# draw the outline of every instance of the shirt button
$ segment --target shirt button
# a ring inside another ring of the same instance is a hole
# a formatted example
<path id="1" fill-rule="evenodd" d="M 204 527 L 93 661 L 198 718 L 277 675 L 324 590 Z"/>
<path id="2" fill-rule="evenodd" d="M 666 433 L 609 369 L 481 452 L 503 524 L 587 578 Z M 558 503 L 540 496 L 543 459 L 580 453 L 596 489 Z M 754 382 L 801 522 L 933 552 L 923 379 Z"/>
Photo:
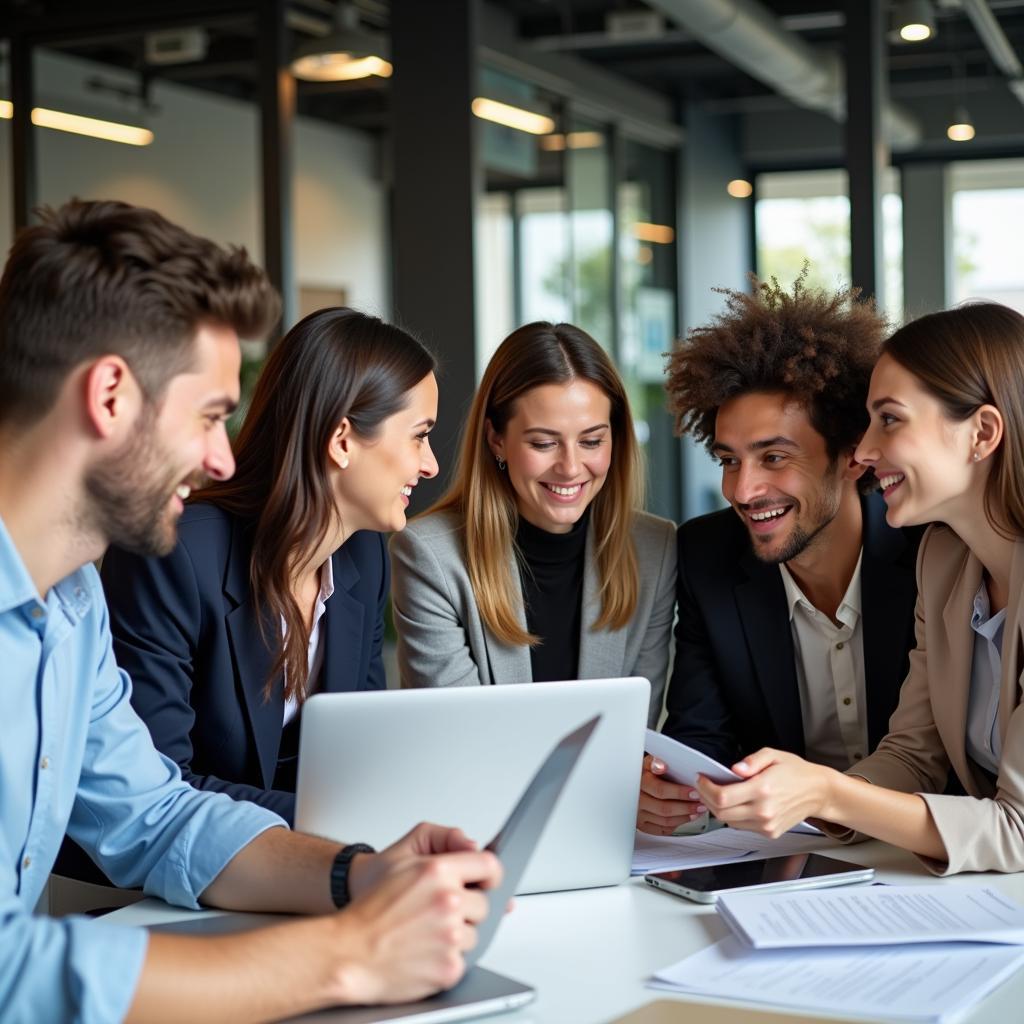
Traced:
<path id="1" fill-rule="evenodd" d="M 844 647 L 844 642 L 839 641 L 836 645 L 836 649 L 841 651 Z"/>
<path id="2" fill-rule="evenodd" d="M 857 752 L 853 754 L 854 761 L 858 761 L 862 759 L 863 759 L 863 754 L 859 752 Z"/>
<path id="3" fill-rule="evenodd" d="M 23 861 L 23 867 L 27 869 L 31 864 L 31 858 L 28 856 L 26 856 Z"/>
<path id="4" fill-rule="evenodd" d="M 31 611 L 31 616 L 35 619 L 39 619 L 43 616 L 44 612 L 40 607 L 36 606 Z"/>
<path id="5" fill-rule="evenodd" d="M 41 759 L 40 766 L 41 770 L 46 770 L 49 766 L 49 758 L 45 756 Z"/>
<path id="6" fill-rule="evenodd" d="M 843 698 L 843 702 L 844 706 L 848 706 L 852 704 L 852 698 L 848 697 L 844 697 L 846 698 Z"/>

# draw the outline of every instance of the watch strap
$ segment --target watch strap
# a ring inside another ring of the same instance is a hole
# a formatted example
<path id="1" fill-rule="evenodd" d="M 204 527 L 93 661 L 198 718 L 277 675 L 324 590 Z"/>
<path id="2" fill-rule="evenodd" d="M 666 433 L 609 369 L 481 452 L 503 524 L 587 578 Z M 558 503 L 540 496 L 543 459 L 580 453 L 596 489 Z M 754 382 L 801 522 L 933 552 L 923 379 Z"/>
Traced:
<path id="1" fill-rule="evenodd" d="M 351 894 L 349 888 L 349 874 L 352 861 L 355 856 L 363 853 L 372 854 L 376 852 L 372 846 L 364 843 L 351 843 L 342 848 L 336 856 L 332 865 L 330 876 L 330 886 L 331 898 L 337 908 L 344 908 L 351 901 Z"/>

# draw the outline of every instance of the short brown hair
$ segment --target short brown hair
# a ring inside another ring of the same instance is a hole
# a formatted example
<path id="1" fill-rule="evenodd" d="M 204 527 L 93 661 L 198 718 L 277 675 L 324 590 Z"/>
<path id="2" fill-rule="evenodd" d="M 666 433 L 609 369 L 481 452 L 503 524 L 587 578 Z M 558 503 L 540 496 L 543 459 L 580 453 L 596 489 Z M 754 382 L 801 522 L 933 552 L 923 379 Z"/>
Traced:
<path id="1" fill-rule="evenodd" d="M 29 424 L 50 411 L 64 380 L 76 366 L 105 354 L 118 354 L 129 364 L 148 400 L 157 401 L 169 379 L 190 363 L 195 332 L 205 321 L 231 327 L 242 337 L 258 337 L 278 319 L 279 301 L 264 272 L 251 262 L 242 248 L 226 249 L 173 224 L 154 211 L 119 202 L 73 200 L 57 209 L 41 208 L 39 224 L 21 231 L 13 244 L 0 283 L 0 421 Z"/>
<path id="2" fill-rule="evenodd" d="M 886 323 L 870 301 L 858 301 L 858 289 L 845 288 L 833 294 L 805 287 L 806 267 L 789 294 L 774 277 L 767 284 L 752 276 L 753 292 L 748 294 L 728 289 L 717 289 L 726 296 L 726 309 L 708 325 L 694 328 L 669 356 L 666 389 L 678 434 L 690 433 L 710 449 L 713 444 L 718 410 L 727 400 L 752 392 L 780 392 L 790 395 L 806 409 L 813 427 L 824 438 L 830 459 L 855 446 L 868 425 L 866 402 L 871 374 L 886 332 Z"/>
<path id="3" fill-rule="evenodd" d="M 941 403 L 947 417 L 956 423 L 968 419 L 981 405 L 994 405 L 1004 419 L 1004 439 L 992 455 L 992 466 L 983 500 L 987 518 L 994 530 L 1010 538 L 1024 536 L 1024 316 L 1012 309 L 992 302 L 977 302 L 920 317 L 895 332 L 882 351 L 914 375 L 925 389 Z"/>
<path id="4" fill-rule="evenodd" d="M 429 512 L 450 511 L 460 518 L 464 527 L 465 559 L 482 619 L 500 641 L 515 645 L 534 645 L 540 641 L 520 626 L 521 608 L 516 606 L 517 593 L 511 569 L 518 518 L 515 495 L 507 474 L 500 471 L 487 443 L 486 422 L 501 435 L 514 414 L 516 400 L 535 387 L 581 380 L 595 384 L 609 399 L 611 408 L 612 456 L 607 483 L 592 501 L 601 612 L 593 629 L 622 629 L 635 614 L 639 590 L 639 572 L 632 536 L 635 514 L 642 506 L 644 483 L 643 465 L 624 384 L 605 350 L 587 333 L 573 325 L 536 322 L 518 328 L 501 343 L 486 368 L 467 417 L 453 483 L 445 495 Z"/>

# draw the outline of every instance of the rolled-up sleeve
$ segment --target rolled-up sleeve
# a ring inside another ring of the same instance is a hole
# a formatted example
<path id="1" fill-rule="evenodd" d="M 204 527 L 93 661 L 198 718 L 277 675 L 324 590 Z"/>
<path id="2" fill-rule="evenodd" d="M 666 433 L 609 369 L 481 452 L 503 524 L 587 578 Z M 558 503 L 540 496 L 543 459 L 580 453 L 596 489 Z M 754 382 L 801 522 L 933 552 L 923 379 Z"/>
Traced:
<path id="1" fill-rule="evenodd" d="M 104 642 L 100 646 L 93 703 L 83 762 L 68 833 L 94 857 L 107 876 L 121 886 L 141 886 L 149 894 L 183 907 L 198 908 L 198 897 L 239 850 L 269 827 L 286 827 L 283 819 L 268 810 L 223 794 L 199 792 L 182 780 L 178 766 L 155 749 L 150 734 L 130 704 L 131 684 L 126 674 L 115 666 L 104 605 L 101 599 L 98 605 Z"/>
<path id="2" fill-rule="evenodd" d="M 35 669 L 31 644 L 13 645 L 31 633 L 18 627 L 18 612 L 8 612 L 6 637 L 19 691 L 9 688 L 0 704 L 5 711 L 5 746 L 0 755 L 0 803 L 5 815 L 0 821 L 0 1019 L 6 1024 L 89 1024 L 122 1020 L 130 1008 L 147 952 L 147 932 L 80 917 L 54 919 L 30 913 L 66 829 L 89 852 L 112 879 L 185 907 L 198 908 L 201 894 L 237 852 L 266 829 L 285 825 L 273 812 L 220 794 L 198 792 L 183 781 L 176 765 L 155 750 L 149 733 L 130 705 L 130 680 L 114 663 L 105 607 L 94 570 L 88 566 L 63 587 L 64 603 L 47 600 L 48 625 L 35 688 L 24 685 Z"/>
<path id="3" fill-rule="evenodd" d="M 119 927 L 80 917 L 52 918 L 28 915 L 16 899 L 8 899 L 0 909 L 0 1016 L 6 1024 L 67 1024 L 105 1024 L 125 1018 L 136 988 L 146 953 L 148 937 L 144 929 Z"/>

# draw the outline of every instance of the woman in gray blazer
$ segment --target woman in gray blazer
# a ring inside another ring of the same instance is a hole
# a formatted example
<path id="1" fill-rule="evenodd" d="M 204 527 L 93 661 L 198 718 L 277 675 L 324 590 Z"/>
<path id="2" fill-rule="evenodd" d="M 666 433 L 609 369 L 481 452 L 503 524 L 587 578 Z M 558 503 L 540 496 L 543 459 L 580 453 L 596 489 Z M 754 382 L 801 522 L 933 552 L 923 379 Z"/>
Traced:
<path id="1" fill-rule="evenodd" d="M 638 675 L 651 682 L 650 722 L 655 723 L 661 711 L 674 609 L 676 550 L 673 524 L 642 512 L 642 466 L 625 389 L 608 355 L 589 335 L 568 324 L 533 323 L 518 329 L 498 347 L 484 374 L 467 421 L 454 483 L 439 504 L 392 538 L 393 597 L 402 685 L 412 687 L 496 684 Z"/>
<path id="2" fill-rule="evenodd" d="M 775 835 L 807 816 L 820 819 L 829 833 L 846 841 L 867 834 L 912 851 L 936 874 L 989 870 L 1012 872 L 1024 870 L 1024 481 L 1024 316 L 998 304 L 979 303 L 925 316 L 902 327 L 887 343 L 872 376 L 869 398 L 871 423 L 855 457 L 872 467 L 881 485 L 891 526 L 933 523 L 922 540 L 918 557 L 917 644 L 888 733 L 875 752 L 843 774 L 783 752 L 763 748 L 734 767 L 747 781 L 721 786 L 703 780 L 698 786 L 703 801 L 718 817 L 732 825 Z M 943 792 L 951 768 L 967 795 Z"/>

